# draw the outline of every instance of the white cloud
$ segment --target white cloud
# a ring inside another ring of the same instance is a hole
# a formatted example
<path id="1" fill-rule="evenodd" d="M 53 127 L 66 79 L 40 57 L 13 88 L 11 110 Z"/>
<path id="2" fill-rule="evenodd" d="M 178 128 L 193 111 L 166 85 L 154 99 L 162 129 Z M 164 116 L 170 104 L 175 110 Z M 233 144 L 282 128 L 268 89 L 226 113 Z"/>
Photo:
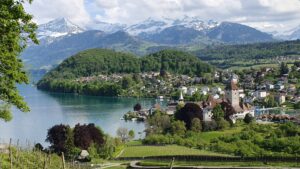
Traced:
<path id="1" fill-rule="evenodd" d="M 41 24 L 60 17 L 65 17 L 71 20 L 80 26 L 82 26 L 90 22 L 90 16 L 86 9 L 85 10 L 84 0 L 34 0 L 32 4 L 26 4 L 25 7 L 26 11 L 34 15 L 34 20 L 40 24 Z"/>
<path id="2" fill-rule="evenodd" d="M 35 19 L 40 23 L 59 17 L 66 17 L 80 25 L 84 25 L 90 23 L 91 20 L 100 20 L 106 22 L 115 23 L 132 24 L 144 20 L 149 17 L 158 18 L 164 17 L 171 18 L 181 18 L 186 15 L 191 16 L 197 16 L 206 20 L 212 19 L 219 21 L 230 21 L 237 22 L 253 26 L 263 30 L 268 29 L 288 29 L 300 25 L 300 0 L 216 0 L 50 0 L 34 0 L 33 5 L 29 7 L 27 6 L 28 11 L 35 15 Z"/>

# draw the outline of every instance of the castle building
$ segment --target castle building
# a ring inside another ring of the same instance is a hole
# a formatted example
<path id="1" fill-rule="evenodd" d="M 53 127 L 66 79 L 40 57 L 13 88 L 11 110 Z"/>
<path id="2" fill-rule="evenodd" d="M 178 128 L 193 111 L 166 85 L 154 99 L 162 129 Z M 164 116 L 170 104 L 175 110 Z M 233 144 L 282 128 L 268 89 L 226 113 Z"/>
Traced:
<path id="1" fill-rule="evenodd" d="M 249 104 L 241 102 L 240 97 L 240 95 L 238 85 L 238 77 L 237 79 L 234 75 L 229 81 L 225 89 L 225 101 L 229 103 L 231 106 L 233 111 L 232 114 L 231 118 L 234 122 L 237 119 L 243 119 L 249 112 L 254 118 L 255 113 L 254 112 L 254 108 Z"/>
<path id="2" fill-rule="evenodd" d="M 231 119 L 233 123 L 235 123 L 237 119 L 243 119 L 249 112 L 254 118 L 254 108 L 249 104 L 241 102 L 240 95 L 240 91 L 238 87 L 238 80 L 236 76 L 233 76 L 229 81 L 225 89 L 225 98 L 221 99 L 215 99 L 211 96 L 209 97 L 207 101 L 201 104 L 200 105 L 203 111 L 203 121 L 211 121 L 213 116 L 212 111 L 216 105 L 221 104 L 225 112 L 225 116 L 226 116 Z"/>
<path id="3" fill-rule="evenodd" d="M 239 106 L 240 100 L 239 93 L 239 89 L 237 85 L 237 81 L 233 80 L 232 79 L 226 87 L 225 89 L 226 93 L 225 91 L 225 96 L 226 100 L 230 102 L 230 103 L 233 107 L 238 106 Z"/>

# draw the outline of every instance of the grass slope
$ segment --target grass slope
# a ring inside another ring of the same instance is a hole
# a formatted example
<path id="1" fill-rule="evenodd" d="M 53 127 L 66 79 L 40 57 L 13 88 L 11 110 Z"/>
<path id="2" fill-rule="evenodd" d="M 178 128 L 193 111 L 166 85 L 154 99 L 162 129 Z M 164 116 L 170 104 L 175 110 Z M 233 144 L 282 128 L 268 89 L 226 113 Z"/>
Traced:
<path id="1" fill-rule="evenodd" d="M 137 157 L 156 156 L 163 156 L 182 155 L 203 155 L 220 156 L 224 156 L 224 154 L 221 154 L 207 151 L 190 148 L 182 146 L 173 145 L 159 146 L 148 146 L 144 145 L 146 146 L 129 146 L 124 149 L 124 151 L 120 157 Z"/>

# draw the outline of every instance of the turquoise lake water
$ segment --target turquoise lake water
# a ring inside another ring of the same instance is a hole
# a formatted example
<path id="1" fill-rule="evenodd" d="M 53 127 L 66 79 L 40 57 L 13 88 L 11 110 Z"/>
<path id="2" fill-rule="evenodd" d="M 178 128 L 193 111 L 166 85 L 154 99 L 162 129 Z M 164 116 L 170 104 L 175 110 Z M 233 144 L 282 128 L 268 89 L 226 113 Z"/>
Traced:
<path id="1" fill-rule="evenodd" d="M 54 125 L 59 124 L 67 124 L 73 127 L 78 123 L 94 123 L 102 128 L 104 132 L 114 136 L 116 135 L 116 131 L 119 127 L 123 127 L 134 130 L 136 134 L 136 138 L 143 137 L 143 134 L 137 134 L 139 133 L 143 133 L 145 127 L 144 123 L 132 122 L 126 122 L 120 119 L 126 111 L 133 110 L 133 106 L 137 103 L 141 103 L 144 108 L 149 108 L 156 103 L 155 99 L 120 98 L 104 97 L 81 96 L 79 95 L 67 94 L 49 93 L 37 90 L 35 86 L 20 86 L 19 89 L 21 94 L 25 99 L 31 110 L 30 112 L 26 113 L 21 112 L 15 109 L 13 111 L 13 120 L 9 122 L 0 121 L 0 142 L 8 142 L 11 137 L 15 141 L 19 139 L 23 142 L 29 140 L 32 144 L 38 142 L 45 144 L 45 141 L 48 129 Z"/>

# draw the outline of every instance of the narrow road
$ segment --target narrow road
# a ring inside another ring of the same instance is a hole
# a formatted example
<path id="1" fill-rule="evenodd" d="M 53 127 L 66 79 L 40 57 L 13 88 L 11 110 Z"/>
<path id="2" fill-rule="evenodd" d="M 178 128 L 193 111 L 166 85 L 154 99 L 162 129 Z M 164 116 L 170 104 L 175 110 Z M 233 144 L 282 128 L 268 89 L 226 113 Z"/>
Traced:
<path id="1" fill-rule="evenodd" d="M 103 169 L 113 167 L 119 166 L 122 164 L 120 163 L 107 163 L 105 164 L 100 165 L 96 165 L 97 167 L 93 169 Z"/>
<path id="2" fill-rule="evenodd" d="M 286 169 L 284 168 L 293 169 L 298 169 L 300 168 L 283 167 L 239 167 L 223 166 L 225 167 L 217 166 L 173 166 L 173 168 L 177 168 L 177 167 L 189 169 L 270 169 L 279 168 Z M 166 166 L 142 166 L 138 165 L 139 161 L 133 161 L 130 163 L 130 167 L 132 168 L 139 169 L 152 169 L 169 168 Z"/>
<path id="3" fill-rule="evenodd" d="M 121 151 L 115 158 L 116 158 L 120 157 L 123 153 L 125 149 L 125 148 L 122 150 Z"/>

